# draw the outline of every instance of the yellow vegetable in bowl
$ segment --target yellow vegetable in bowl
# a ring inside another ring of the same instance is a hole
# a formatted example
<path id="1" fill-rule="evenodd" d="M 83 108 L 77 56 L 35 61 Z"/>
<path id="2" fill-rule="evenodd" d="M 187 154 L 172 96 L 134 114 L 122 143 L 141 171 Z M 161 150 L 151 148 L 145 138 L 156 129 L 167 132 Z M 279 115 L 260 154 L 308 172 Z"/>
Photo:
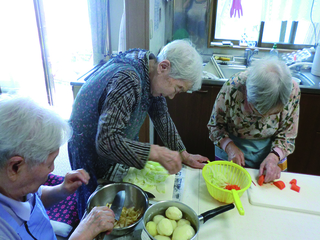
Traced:
<path id="1" fill-rule="evenodd" d="M 195 229 L 191 226 L 191 222 L 183 217 L 182 211 L 178 207 L 172 206 L 174 207 L 168 207 L 165 212 L 165 216 L 159 214 L 154 216 L 152 220 L 146 223 L 146 229 L 149 234 L 158 240 L 190 240 L 195 234 Z"/>
<path id="2" fill-rule="evenodd" d="M 154 238 L 157 240 L 171 240 L 170 237 L 160 235 L 156 235 Z"/>
<path id="3" fill-rule="evenodd" d="M 154 237 L 155 236 L 158 234 L 157 230 L 157 226 L 155 222 L 151 221 L 150 221 L 146 224 L 146 228 L 147 230 L 150 234 L 151 235 Z"/>
<path id="4" fill-rule="evenodd" d="M 165 217 L 162 215 L 157 215 L 153 217 L 153 223 L 154 221 L 156 225 L 157 224 Z"/>
<path id="5" fill-rule="evenodd" d="M 169 219 L 172 225 L 173 229 L 174 231 L 177 226 L 177 222 L 175 220 Z"/>
<path id="6" fill-rule="evenodd" d="M 192 226 L 185 224 L 186 225 L 178 226 L 173 233 L 172 240 L 189 240 L 195 235 L 195 231 Z"/>
<path id="7" fill-rule="evenodd" d="M 165 218 L 163 218 L 157 225 L 157 230 L 160 235 L 165 236 L 170 236 L 173 232 L 173 228 L 171 223 L 169 219 Z"/>
<path id="8" fill-rule="evenodd" d="M 166 217 L 173 220 L 178 220 L 182 218 L 182 213 L 180 209 L 176 207 L 169 207 L 165 212 Z"/>
<path id="9" fill-rule="evenodd" d="M 187 225 L 185 224 L 190 225 L 191 225 L 190 221 L 189 221 L 185 219 L 180 219 L 177 224 L 177 226 Z"/>

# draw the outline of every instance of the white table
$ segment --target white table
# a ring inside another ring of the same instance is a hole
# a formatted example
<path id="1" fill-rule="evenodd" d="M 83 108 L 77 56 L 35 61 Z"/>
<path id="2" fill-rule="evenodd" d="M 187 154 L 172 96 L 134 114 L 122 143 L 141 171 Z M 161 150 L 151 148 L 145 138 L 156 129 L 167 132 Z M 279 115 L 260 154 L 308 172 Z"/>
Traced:
<path id="1" fill-rule="evenodd" d="M 244 217 L 240 215 L 236 208 L 215 217 L 209 220 L 200 227 L 197 238 L 198 240 L 219 239 L 223 240 L 228 239 L 228 240 L 255 239 L 278 240 L 288 239 L 292 240 L 297 239 L 320 239 L 320 215 L 309 214 L 294 211 L 284 210 L 274 208 L 257 206 L 250 204 L 247 191 L 240 197 L 245 213 Z M 182 197 L 182 202 L 188 205 L 198 214 L 220 206 L 224 204 L 217 201 L 211 197 L 207 190 L 205 182 L 202 176 L 201 170 L 187 168 L 185 177 L 184 190 Z M 319 192 L 319 189 L 314 190 Z M 308 201 L 307 197 L 305 200 Z"/>

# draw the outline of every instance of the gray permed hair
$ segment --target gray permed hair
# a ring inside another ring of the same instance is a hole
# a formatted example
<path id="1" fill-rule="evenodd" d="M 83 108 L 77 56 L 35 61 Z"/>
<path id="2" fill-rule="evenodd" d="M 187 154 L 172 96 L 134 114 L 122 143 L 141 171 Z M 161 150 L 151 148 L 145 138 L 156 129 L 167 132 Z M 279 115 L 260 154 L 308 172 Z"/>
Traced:
<path id="1" fill-rule="evenodd" d="M 247 95 L 247 99 L 255 108 L 259 113 L 263 115 L 268 113 L 269 111 L 278 107 L 284 107 L 289 100 L 293 85 L 292 78 L 291 74 L 289 69 L 283 61 L 277 60 L 273 58 L 267 58 L 261 60 L 255 61 L 249 69 L 249 73 L 248 77 L 246 81 Z"/>
<path id="2" fill-rule="evenodd" d="M 169 76 L 173 78 L 186 81 L 190 81 L 193 85 L 191 90 L 197 90 L 201 88 L 202 82 L 202 65 L 203 61 L 200 55 L 192 45 L 190 41 L 186 40 L 176 40 L 167 44 L 160 52 L 157 57 L 157 62 L 159 63 L 164 60 L 169 60 L 171 65 L 171 70 Z"/>
<path id="3" fill-rule="evenodd" d="M 3 167 L 10 158 L 14 156 L 21 156 L 32 166 L 45 162 L 50 154 L 55 151 L 69 139 L 72 131 L 68 123 L 59 116 L 53 111 L 47 108 L 41 106 L 28 97 L 16 96 L 1 96 L 0 101 L 0 167 Z"/>

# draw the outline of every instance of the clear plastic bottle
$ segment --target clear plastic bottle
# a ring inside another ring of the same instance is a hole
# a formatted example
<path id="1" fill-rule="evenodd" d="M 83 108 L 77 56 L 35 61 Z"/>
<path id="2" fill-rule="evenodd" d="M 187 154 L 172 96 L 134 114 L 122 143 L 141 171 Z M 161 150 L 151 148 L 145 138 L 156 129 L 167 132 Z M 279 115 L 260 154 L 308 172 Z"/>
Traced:
<path id="1" fill-rule="evenodd" d="M 278 54 L 277 45 L 278 44 L 274 43 L 273 47 L 270 51 L 270 55 L 276 57 L 278 57 Z"/>

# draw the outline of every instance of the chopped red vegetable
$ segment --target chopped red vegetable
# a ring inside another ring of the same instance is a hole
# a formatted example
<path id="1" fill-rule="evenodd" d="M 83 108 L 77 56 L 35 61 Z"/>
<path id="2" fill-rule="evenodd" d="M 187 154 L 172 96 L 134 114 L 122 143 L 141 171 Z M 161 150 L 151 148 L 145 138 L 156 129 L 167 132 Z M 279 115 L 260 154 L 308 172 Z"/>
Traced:
<path id="1" fill-rule="evenodd" d="M 297 184 L 297 180 L 296 179 L 292 179 L 290 182 L 290 184 Z"/>
<path id="2" fill-rule="evenodd" d="M 265 175 L 261 175 L 258 180 L 258 183 L 261 187 L 263 185 L 265 177 Z"/>
<path id="3" fill-rule="evenodd" d="M 235 189 L 236 190 L 240 190 L 240 187 L 238 185 L 234 185 L 228 184 L 225 188 L 225 189 L 230 190 Z"/>
<path id="4" fill-rule="evenodd" d="M 281 190 L 285 188 L 285 183 L 282 181 L 277 181 L 272 183 L 279 188 Z"/>
<path id="5" fill-rule="evenodd" d="M 297 192 L 300 192 L 300 187 L 295 184 L 292 184 L 291 187 L 291 189 Z"/>

